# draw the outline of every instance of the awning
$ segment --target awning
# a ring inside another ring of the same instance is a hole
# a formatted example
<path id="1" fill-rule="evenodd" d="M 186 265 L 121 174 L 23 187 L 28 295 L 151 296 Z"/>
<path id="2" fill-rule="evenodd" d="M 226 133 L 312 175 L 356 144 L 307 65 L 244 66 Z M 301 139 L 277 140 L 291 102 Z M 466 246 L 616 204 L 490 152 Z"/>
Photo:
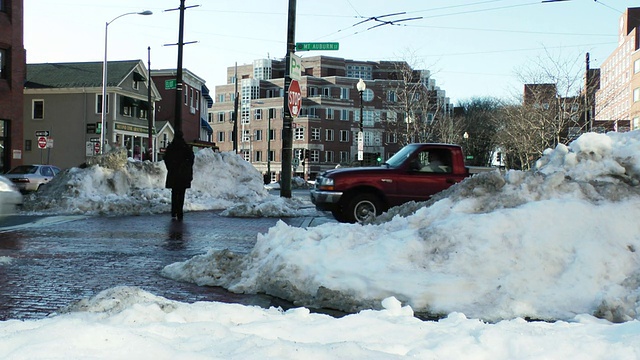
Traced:
<path id="1" fill-rule="evenodd" d="M 205 86 L 207 85 L 202 85 L 201 91 L 202 93 L 203 98 L 207 101 L 208 108 L 210 108 L 212 107 L 214 102 L 213 101 L 212 97 L 209 94 L 209 89 Z"/>
<path id="2" fill-rule="evenodd" d="M 213 130 L 206 120 L 202 119 L 201 120 L 201 127 L 206 130 L 209 135 L 211 135 L 213 132 Z"/>

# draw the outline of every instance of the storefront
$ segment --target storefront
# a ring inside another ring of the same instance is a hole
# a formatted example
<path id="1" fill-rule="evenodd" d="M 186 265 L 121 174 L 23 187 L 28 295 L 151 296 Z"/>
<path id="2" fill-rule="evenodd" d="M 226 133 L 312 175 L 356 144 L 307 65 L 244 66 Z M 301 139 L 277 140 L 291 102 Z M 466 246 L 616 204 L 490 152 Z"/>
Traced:
<path id="1" fill-rule="evenodd" d="M 116 145 L 127 149 L 127 156 L 139 160 L 145 160 L 148 147 L 148 132 L 147 127 L 121 123 L 116 122 L 114 131 L 115 141 Z"/>

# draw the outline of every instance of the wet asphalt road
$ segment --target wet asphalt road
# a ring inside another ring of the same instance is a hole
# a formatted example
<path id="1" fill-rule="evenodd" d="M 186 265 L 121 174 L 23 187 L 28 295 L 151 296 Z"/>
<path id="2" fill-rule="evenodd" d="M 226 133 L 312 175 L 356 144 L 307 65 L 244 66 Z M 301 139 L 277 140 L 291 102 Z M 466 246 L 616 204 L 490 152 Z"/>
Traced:
<path id="1" fill-rule="evenodd" d="M 272 218 L 230 218 L 221 216 L 215 211 L 185 213 L 184 222 L 172 221 L 168 214 L 132 216 L 96 217 L 71 216 L 35 217 L 16 216 L 0 220 L 0 320 L 15 319 L 36 319 L 45 317 L 60 308 L 114 286 L 137 286 L 154 294 L 182 302 L 211 301 L 230 302 L 251 305 L 288 307 L 289 303 L 263 295 L 247 295 L 230 293 L 221 288 L 203 287 L 167 279 L 159 275 L 161 269 L 168 264 L 185 260 L 213 249 L 229 249 L 238 253 L 248 253 L 253 246 L 258 233 L 265 233 L 280 219 Z M 307 227 L 335 221 L 327 216 L 282 219 L 292 226 Z"/>

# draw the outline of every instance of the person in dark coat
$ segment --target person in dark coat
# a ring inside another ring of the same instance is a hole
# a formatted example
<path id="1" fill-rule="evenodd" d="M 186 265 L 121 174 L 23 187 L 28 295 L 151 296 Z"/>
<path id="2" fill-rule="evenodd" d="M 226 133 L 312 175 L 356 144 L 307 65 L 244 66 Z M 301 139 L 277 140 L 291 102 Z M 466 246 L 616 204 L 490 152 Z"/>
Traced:
<path id="1" fill-rule="evenodd" d="M 171 210 L 171 217 L 175 217 L 179 220 L 183 220 L 183 208 L 186 189 L 190 187 L 193 176 L 194 153 L 190 147 L 186 144 L 181 131 L 177 131 L 173 141 L 167 147 L 164 156 L 164 160 L 167 171 L 165 187 L 172 189 Z"/>

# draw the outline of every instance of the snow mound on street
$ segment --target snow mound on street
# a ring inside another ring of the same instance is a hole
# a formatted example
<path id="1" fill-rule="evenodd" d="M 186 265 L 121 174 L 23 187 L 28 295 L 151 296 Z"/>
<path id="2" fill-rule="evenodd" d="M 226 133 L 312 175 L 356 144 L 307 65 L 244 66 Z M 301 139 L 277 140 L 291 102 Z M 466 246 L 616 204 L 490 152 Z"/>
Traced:
<path id="1" fill-rule="evenodd" d="M 95 164 L 82 168 L 73 168 L 66 170 L 57 176 L 40 191 L 25 197 L 24 211 L 39 213 L 103 215 L 126 215 L 170 212 L 171 190 L 164 187 L 166 176 L 166 168 L 163 162 L 136 161 L 126 157 L 126 153 L 120 149 L 95 160 Z M 286 201 L 271 195 L 264 189 L 262 176 L 254 167 L 240 156 L 231 152 L 215 152 L 210 149 L 205 149 L 195 153 L 194 176 L 190 189 L 186 191 L 185 206 L 186 211 L 227 209 L 227 216 L 268 216 L 277 217 L 300 216 L 302 204 L 290 199 Z"/>
<path id="2" fill-rule="evenodd" d="M 260 234 L 253 250 L 247 255 L 212 251 L 184 262 L 168 265 L 163 271 L 164 276 L 205 285 L 222 286 L 235 292 L 256 293 L 262 292 L 290 300 L 298 305 L 334 308 L 350 312 L 368 308 L 379 308 L 379 302 L 392 295 L 418 312 L 439 315 L 461 312 L 471 317 L 494 321 L 519 317 L 549 320 L 574 318 L 578 314 L 591 314 L 614 321 L 640 319 L 640 198 L 637 185 L 640 181 L 640 132 L 622 134 L 586 134 L 567 146 L 547 150 L 532 172 L 510 171 L 503 175 L 498 172 L 479 174 L 460 183 L 426 203 L 412 203 L 394 209 L 395 217 L 379 219 L 376 224 L 328 224 L 306 229 L 295 228 L 280 222 L 266 234 Z"/>

